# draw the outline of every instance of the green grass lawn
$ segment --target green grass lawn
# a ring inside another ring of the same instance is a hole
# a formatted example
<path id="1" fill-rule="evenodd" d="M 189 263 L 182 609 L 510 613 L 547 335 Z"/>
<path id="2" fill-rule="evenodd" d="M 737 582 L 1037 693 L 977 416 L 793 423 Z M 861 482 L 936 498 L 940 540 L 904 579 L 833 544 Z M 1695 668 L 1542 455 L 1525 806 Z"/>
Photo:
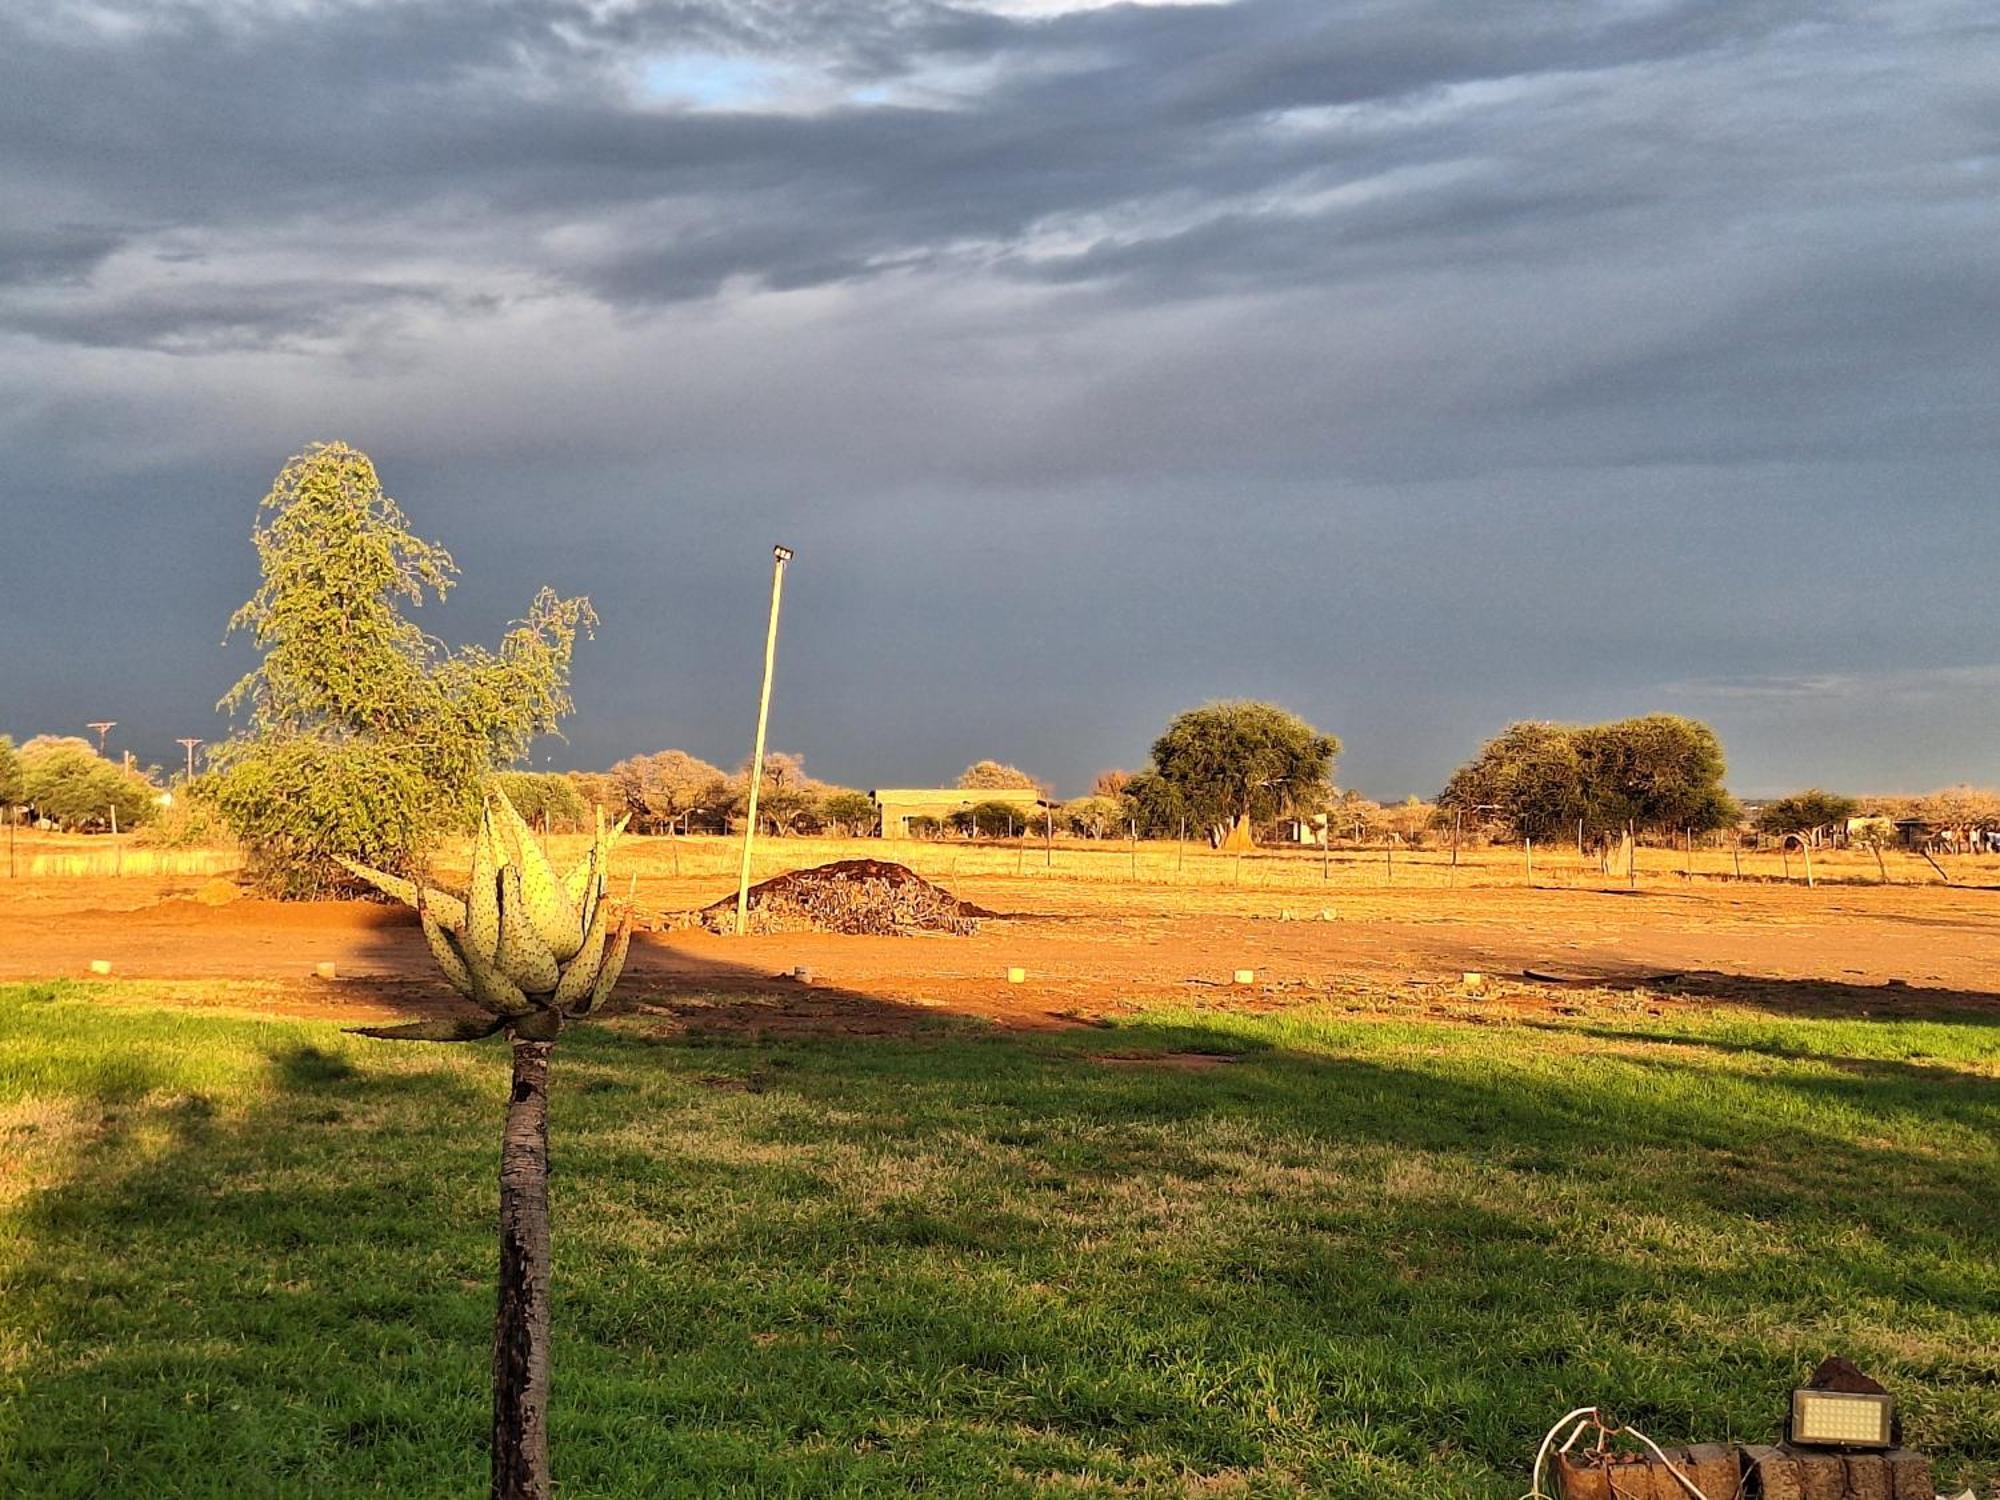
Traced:
<path id="1" fill-rule="evenodd" d="M 1662 1441 L 1767 1435 L 1793 1382 L 1824 1353 L 1848 1353 L 1903 1396 L 1910 1440 L 1939 1457 L 1952 1489 L 2000 1471 L 2000 1025 L 1666 1015 L 1606 997 L 1560 1025 L 1345 1020 L 1331 1011 L 1262 1019 L 1165 1011 L 1114 1028 L 1022 1037 L 947 1025 L 906 1038 L 771 1040 L 672 1034 L 643 1018 L 573 1032 L 559 1045 L 553 1093 L 557 1480 L 569 1496 L 1134 1494 L 1517 1497 L 1541 1432 L 1567 1408 L 1599 1401 Z M 146 1007 L 141 985 L 0 987 L 0 1494 L 11 1496 L 464 1496 L 483 1492 L 495 1181 L 506 1057 L 499 1045 L 430 1047 L 350 1038 L 331 1026 Z M 1093 1059 L 1178 1050 L 1237 1056 L 1205 1071 Z"/>

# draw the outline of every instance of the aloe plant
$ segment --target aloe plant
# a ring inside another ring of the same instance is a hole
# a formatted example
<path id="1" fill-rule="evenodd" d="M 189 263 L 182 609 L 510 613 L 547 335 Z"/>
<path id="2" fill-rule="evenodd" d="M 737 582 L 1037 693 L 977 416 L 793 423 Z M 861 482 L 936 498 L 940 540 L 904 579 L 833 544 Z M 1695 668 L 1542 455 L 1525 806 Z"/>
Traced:
<path id="1" fill-rule="evenodd" d="M 348 871 L 416 909 L 428 945 L 447 983 L 486 1013 L 482 1017 L 433 1019 L 357 1030 L 377 1038 L 439 1042 L 473 1041 L 504 1032 L 512 1042 L 512 1076 L 500 1171 L 500 1262 L 493 1359 L 492 1497 L 496 1500 L 549 1500 L 548 1439 L 551 1231 L 548 1193 L 547 1090 L 551 1050 L 564 1025 L 593 1014 L 613 990 L 628 954 L 632 924 L 629 906 L 614 925 L 607 885 L 609 856 L 625 822 L 607 831 L 600 808 L 593 845 L 567 874 L 560 876 L 504 793 L 490 788 L 484 798 L 467 890 L 456 893 L 343 860 Z"/>

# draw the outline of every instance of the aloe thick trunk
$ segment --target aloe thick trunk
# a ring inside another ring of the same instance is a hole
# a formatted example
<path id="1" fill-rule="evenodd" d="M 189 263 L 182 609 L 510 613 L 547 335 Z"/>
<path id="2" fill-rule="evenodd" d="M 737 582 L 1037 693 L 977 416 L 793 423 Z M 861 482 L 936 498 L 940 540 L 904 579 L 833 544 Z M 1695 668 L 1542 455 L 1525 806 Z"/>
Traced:
<path id="1" fill-rule="evenodd" d="M 550 1500 L 548 1445 L 551 1236 L 548 1192 L 547 1089 L 551 1042 L 514 1039 L 513 1072 L 501 1159 L 500 1260 L 493 1371 L 492 1500 Z"/>

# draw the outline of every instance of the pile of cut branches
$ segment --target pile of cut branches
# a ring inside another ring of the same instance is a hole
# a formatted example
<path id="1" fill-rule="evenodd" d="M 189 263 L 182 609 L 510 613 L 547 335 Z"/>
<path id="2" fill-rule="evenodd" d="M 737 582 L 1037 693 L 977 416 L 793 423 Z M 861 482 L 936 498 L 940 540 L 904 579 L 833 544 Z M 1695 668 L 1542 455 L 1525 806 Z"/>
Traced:
<path id="1" fill-rule="evenodd" d="M 785 874 L 750 887 L 748 898 L 748 930 L 759 933 L 816 932 L 874 935 L 894 935 L 929 931 L 966 935 L 976 930 L 978 919 L 994 914 L 957 898 L 898 863 L 858 858 Z M 701 909 L 694 918 L 701 925 L 720 934 L 735 932 L 736 901 L 732 895 Z"/>

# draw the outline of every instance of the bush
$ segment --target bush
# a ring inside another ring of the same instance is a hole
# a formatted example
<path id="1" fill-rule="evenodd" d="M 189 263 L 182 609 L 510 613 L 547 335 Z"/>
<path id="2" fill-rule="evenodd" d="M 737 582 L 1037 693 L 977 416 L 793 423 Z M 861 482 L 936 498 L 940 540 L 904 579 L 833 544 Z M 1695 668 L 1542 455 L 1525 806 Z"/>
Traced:
<path id="1" fill-rule="evenodd" d="M 246 839 L 246 875 L 260 887 L 284 899 L 317 899 L 355 893 L 359 887 L 333 860 L 343 855 L 396 873 L 414 874 L 418 862 L 407 831 L 431 824 L 435 787 L 421 767 L 398 746 L 366 741 L 331 742 L 316 736 L 260 739 L 257 754 L 240 760 L 214 779 L 214 801 L 233 828 L 257 830 L 255 839 Z"/>
<path id="2" fill-rule="evenodd" d="M 207 847 L 232 842 L 224 817 L 213 801 L 212 784 L 202 777 L 191 782 L 183 781 L 173 788 L 171 804 L 158 808 L 156 815 L 144 827 L 139 842 L 156 848 L 179 849 Z"/>
<path id="3" fill-rule="evenodd" d="M 953 831 L 978 837 L 1005 838 L 1021 831 L 1027 820 L 1027 812 L 1016 804 L 989 800 L 949 815 L 948 822 Z"/>

